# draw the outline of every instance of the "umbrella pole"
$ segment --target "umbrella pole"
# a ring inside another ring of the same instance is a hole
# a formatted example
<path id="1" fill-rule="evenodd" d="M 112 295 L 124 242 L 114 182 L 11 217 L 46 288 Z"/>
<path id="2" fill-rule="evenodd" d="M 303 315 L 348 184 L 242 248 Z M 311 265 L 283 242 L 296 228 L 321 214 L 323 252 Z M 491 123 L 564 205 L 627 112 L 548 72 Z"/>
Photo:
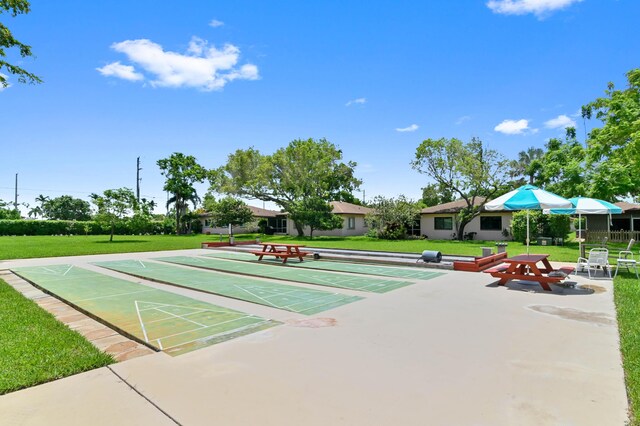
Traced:
<path id="1" fill-rule="evenodd" d="M 527 210 L 527 233 L 526 238 L 527 252 L 527 256 L 529 253 L 530 236 L 529 221 L 529 210 Z"/>
<path id="2" fill-rule="evenodd" d="M 578 232 L 579 250 L 580 256 L 583 256 L 582 251 L 582 239 L 581 222 L 581 213 L 579 213 L 579 225 Z"/>

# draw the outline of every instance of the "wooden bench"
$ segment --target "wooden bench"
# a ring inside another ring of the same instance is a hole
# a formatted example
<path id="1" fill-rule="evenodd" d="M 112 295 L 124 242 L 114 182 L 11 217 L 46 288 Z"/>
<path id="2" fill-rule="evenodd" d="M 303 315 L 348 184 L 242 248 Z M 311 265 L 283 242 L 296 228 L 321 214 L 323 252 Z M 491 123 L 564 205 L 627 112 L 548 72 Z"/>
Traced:
<path id="1" fill-rule="evenodd" d="M 473 272 L 479 272 L 493 267 L 501 264 L 503 259 L 507 258 L 507 253 L 503 252 L 484 257 L 476 257 L 473 262 L 459 261 L 454 261 L 454 270 Z"/>
<path id="2" fill-rule="evenodd" d="M 482 272 L 489 273 L 497 273 L 506 271 L 509 267 L 510 266 L 506 264 L 502 264 L 502 265 L 497 266 L 490 269 L 487 269 Z"/>
<path id="3" fill-rule="evenodd" d="M 286 263 L 287 259 L 291 257 L 298 257 L 303 262 L 303 257 L 312 253 L 302 251 L 295 253 L 289 253 L 285 251 L 263 251 L 256 250 L 248 252 L 260 257 L 257 259 L 262 261 L 263 256 L 273 256 L 277 258 L 282 259 L 283 263 Z"/>
<path id="4" fill-rule="evenodd" d="M 575 268 L 574 267 L 566 266 L 565 267 L 561 267 L 555 270 L 565 273 L 568 276 L 575 272 Z"/>

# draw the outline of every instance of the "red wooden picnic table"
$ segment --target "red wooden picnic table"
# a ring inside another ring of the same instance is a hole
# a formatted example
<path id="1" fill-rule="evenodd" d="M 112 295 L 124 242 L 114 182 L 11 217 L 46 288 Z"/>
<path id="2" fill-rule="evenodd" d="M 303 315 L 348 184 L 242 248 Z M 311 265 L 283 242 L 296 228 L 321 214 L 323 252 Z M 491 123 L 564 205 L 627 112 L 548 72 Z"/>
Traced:
<path id="1" fill-rule="evenodd" d="M 277 243 L 269 242 L 264 242 L 259 244 L 262 246 L 261 250 L 251 251 L 254 255 L 259 256 L 258 260 L 262 260 L 263 256 L 273 256 L 282 259 L 283 263 L 286 263 L 287 259 L 291 257 L 298 257 L 301 262 L 303 261 L 303 257 L 309 254 L 310 252 L 300 251 L 300 248 L 306 246 L 298 244 Z"/>
<path id="2" fill-rule="evenodd" d="M 503 260 L 507 265 L 500 266 L 486 270 L 485 272 L 490 273 L 493 277 L 500 278 L 498 285 L 504 285 L 512 280 L 518 280 L 538 282 L 545 291 L 551 291 L 549 284 L 560 282 L 566 278 L 565 276 L 549 276 L 548 274 L 555 271 L 548 260 L 549 254 L 531 254 L 529 255 L 520 255 L 509 258 Z M 557 270 L 566 273 L 567 275 L 575 270 L 570 267 L 562 267 Z M 543 264 L 538 267 L 538 263 Z"/>

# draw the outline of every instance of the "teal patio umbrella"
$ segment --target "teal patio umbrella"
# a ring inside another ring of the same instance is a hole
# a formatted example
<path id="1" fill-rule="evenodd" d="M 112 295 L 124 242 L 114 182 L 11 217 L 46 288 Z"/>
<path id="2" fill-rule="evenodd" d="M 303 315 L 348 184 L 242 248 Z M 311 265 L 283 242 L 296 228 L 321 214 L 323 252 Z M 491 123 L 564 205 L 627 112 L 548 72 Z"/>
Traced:
<path id="1" fill-rule="evenodd" d="M 496 211 L 505 210 L 509 211 L 518 210 L 527 210 L 527 235 L 526 239 L 527 251 L 529 255 L 530 234 L 529 223 L 529 210 L 539 210 L 559 208 L 568 208 L 572 207 L 572 203 L 566 199 L 550 192 L 544 190 L 532 185 L 524 185 L 485 204 L 484 208 L 489 211 Z"/>
<path id="2" fill-rule="evenodd" d="M 569 198 L 573 206 L 569 208 L 557 208 L 543 209 L 544 213 L 559 214 L 578 214 L 579 218 L 579 227 L 578 231 L 580 236 L 581 226 L 581 214 L 608 214 L 609 216 L 612 214 L 620 214 L 623 212 L 622 208 L 603 200 L 578 196 L 580 197 Z M 579 248 L 582 257 L 582 249 L 581 240 L 579 240 Z"/>

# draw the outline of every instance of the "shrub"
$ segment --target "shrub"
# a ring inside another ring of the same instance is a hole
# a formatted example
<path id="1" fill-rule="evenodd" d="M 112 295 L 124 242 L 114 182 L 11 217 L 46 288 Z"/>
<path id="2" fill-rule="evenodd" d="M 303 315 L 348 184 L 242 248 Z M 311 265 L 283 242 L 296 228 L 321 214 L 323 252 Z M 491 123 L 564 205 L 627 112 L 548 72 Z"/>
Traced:
<path id="1" fill-rule="evenodd" d="M 530 240 L 534 241 L 541 236 L 557 238 L 566 238 L 570 230 L 570 219 L 568 215 L 549 215 L 543 214 L 541 210 L 529 211 L 530 235 Z M 514 212 L 511 224 L 511 231 L 514 240 L 524 243 L 526 242 L 526 233 L 527 211 Z"/>
<path id="2" fill-rule="evenodd" d="M 109 234 L 110 230 L 108 226 L 104 226 L 94 221 L 73 221 L 51 220 L 0 220 L 0 235 L 27 235 L 31 236 L 36 235 L 100 235 Z M 127 219 L 117 224 L 115 228 L 115 233 L 119 235 L 144 234 L 153 234 L 170 233 L 172 228 L 162 221 L 142 221 Z"/>
<path id="3" fill-rule="evenodd" d="M 566 239 L 570 231 L 570 217 L 567 215 L 549 215 L 548 218 L 550 236 L 554 238 L 561 238 Z"/>

